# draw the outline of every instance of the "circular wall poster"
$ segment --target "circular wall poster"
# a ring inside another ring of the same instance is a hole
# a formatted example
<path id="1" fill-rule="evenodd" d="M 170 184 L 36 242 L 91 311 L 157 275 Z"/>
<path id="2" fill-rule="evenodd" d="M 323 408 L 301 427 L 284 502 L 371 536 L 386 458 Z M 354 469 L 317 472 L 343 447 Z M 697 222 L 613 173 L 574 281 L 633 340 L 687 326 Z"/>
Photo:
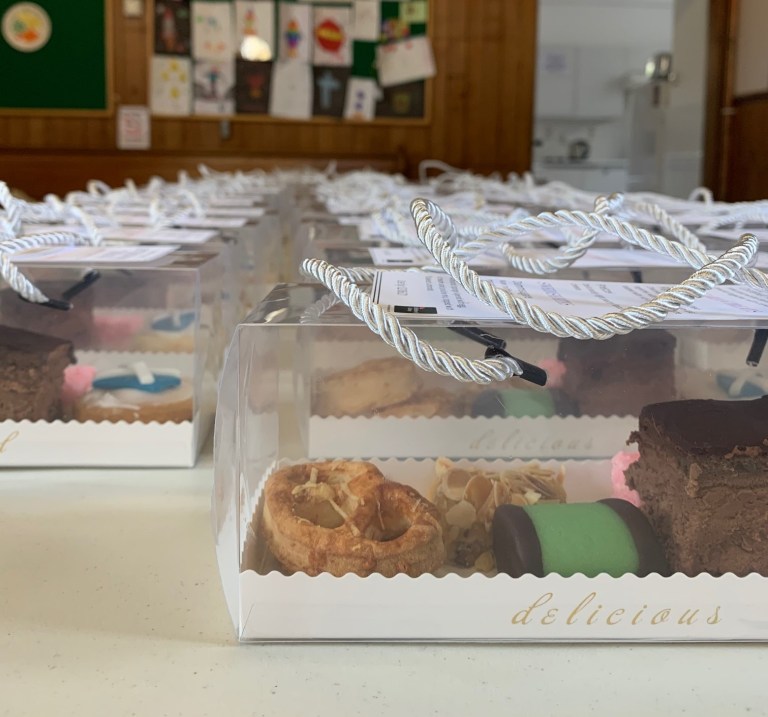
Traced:
<path id="1" fill-rule="evenodd" d="M 36 3 L 22 2 L 13 5 L 7 9 L 2 19 L 2 37 L 14 49 L 23 52 L 36 52 L 46 45 L 50 38 L 52 30 L 50 18 L 46 11 Z"/>

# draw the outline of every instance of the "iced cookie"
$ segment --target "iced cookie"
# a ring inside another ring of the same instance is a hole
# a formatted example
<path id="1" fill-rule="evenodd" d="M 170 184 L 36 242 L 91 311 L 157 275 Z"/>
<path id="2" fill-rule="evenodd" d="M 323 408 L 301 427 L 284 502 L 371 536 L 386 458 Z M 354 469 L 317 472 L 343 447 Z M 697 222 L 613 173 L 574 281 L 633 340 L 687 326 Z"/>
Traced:
<path id="1" fill-rule="evenodd" d="M 130 366 L 100 373 L 94 378 L 91 391 L 85 394 L 75 406 L 74 416 L 77 421 L 144 422 L 181 422 L 191 420 L 193 409 L 193 385 L 173 369 L 159 369 L 151 370 L 142 362 Z"/>
<path id="2" fill-rule="evenodd" d="M 173 312 L 156 317 L 151 323 L 150 330 L 137 336 L 136 345 L 138 350 L 152 352 L 188 353 L 194 352 L 195 344 L 196 312 L 192 311 L 185 311 L 181 312 Z"/>

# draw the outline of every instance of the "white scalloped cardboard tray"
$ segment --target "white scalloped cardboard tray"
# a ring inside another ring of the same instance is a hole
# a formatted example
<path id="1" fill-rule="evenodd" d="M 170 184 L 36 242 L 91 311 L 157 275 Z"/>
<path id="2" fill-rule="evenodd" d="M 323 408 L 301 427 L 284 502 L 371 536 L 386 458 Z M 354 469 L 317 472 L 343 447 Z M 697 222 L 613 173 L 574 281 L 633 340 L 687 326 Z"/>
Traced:
<path id="1" fill-rule="evenodd" d="M 127 423 L 59 421 L 0 421 L 0 468 L 10 467 L 190 467 L 194 465 L 213 422 L 213 404 L 216 396 L 208 396 L 203 411 L 197 406 L 193 421 L 178 423 Z M 77 351 L 78 364 L 91 365 L 101 370 L 142 360 L 153 368 L 177 368 L 185 375 L 192 376 L 195 355 L 182 353 L 153 353 Z M 215 387 L 207 387 L 204 392 L 215 391 Z"/>
<path id="2" fill-rule="evenodd" d="M 448 574 L 442 577 L 427 574 L 418 578 L 347 575 L 339 579 L 328 574 L 312 577 L 299 573 L 289 576 L 273 570 L 264 574 L 265 549 L 257 537 L 263 479 L 254 498 L 256 520 L 239 527 L 250 543 L 248 564 L 257 567 L 234 574 L 236 568 L 227 553 L 236 549 L 225 538 L 234 536 L 232 511 L 218 537 L 219 560 L 228 604 L 241 641 L 415 641 L 590 642 L 754 641 L 768 640 L 768 580 L 758 575 L 689 578 L 685 575 L 612 578 L 604 575 L 595 578 L 550 576 L 546 578 Z M 606 461 L 566 461 L 566 487 L 571 501 L 595 500 L 610 495 L 610 464 Z M 426 491 L 432 475 L 433 461 L 393 460 L 375 461 L 387 476 Z M 514 461 L 497 461 L 490 465 L 511 465 Z"/>
<path id="3" fill-rule="evenodd" d="M 544 459 L 565 457 L 580 458 L 604 458 L 615 453 L 617 446 L 624 446 L 631 432 L 637 429 L 637 417 L 630 416 L 592 417 L 557 416 L 549 417 L 431 417 L 342 418 L 310 416 L 308 423 L 307 443 L 309 456 L 353 454 L 367 456 L 417 458 L 439 455 L 445 452 L 447 446 L 454 446 L 455 454 L 468 458 L 511 455 Z"/>

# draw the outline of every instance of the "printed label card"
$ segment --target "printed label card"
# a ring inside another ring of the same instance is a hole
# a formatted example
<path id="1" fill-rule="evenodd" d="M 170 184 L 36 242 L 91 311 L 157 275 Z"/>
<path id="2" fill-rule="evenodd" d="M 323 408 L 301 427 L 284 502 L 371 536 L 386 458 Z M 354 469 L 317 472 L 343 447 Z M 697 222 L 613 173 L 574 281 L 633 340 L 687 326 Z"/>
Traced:
<path id="1" fill-rule="evenodd" d="M 279 3 L 279 56 L 281 60 L 296 60 L 307 63 L 311 61 L 312 37 L 312 6 L 302 3 Z"/>
<path id="2" fill-rule="evenodd" d="M 191 50 L 190 0 L 155 0 L 155 25 L 154 50 L 156 54 L 189 55 Z"/>
<path id="3" fill-rule="evenodd" d="M 179 249 L 180 245 L 166 245 L 162 246 L 115 246 L 85 247 L 62 246 L 33 248 L 14 254 L 13 263 L 46 263 L 79 264 L 87 266 L 94 264 L 144 263 L 153 262 L 170 254 Z"/>
<path id="4" fill-rule="evenodd" d="M 151 61 L 151 97 L 150 106 L 153 114 L 170 116 L 189 115 L 191 111 L 192 82 L 191 75 L 191 59 L 181 57 L 154 56 Z"/>
<path id="5" fill-rule="evenodd" d="M 350 34 L 352 30 L 352 13 L 350 8 L 340 7 L 329 7 L 317 6 L 314 12 L 314 64 L 321 66 L 350 66 L 352 62 L 352 48 Z"/>
<path id="6" fill-rule="evenodd" d="M 359 40 L 378 41 L 380 30 L 380 3 L 376 0 L 357 0 L 353 5 L 353 24 L 352 35 L 353 39 Z"/>
<path id="7" fill-rule="evenodd" d="M 251 62 L 237 58 L 236 63 L 236 113 L 267 114 L 269 110 L 269 102 L 273 62 Z"/>
<path id="8" fill-rule="evenodd" d="M 415 37 L 397 42 L 380 46 L 377 49 L 377 65 L 380 84 L 384 87 L 402 84 L 418 80 L 434 77 L 436 73 L 433 53 L 430 40 L 426 37 Z"/>
<path id="9" fill-rule="evenodd" d="M 235 7 L 237 48 L 240 56 L 245 60 L 266 62 L 272 60 L 276 54 L 275 37 L 275 22 L 274 3 L 270 0 L 236 0 Z"/>
<path id="10" fill-rule="evenodd" d="M 226 115 L 234 113 L 235 105 L 234 69 L 232 58 L 226 61 L 196 61 L 194 67 L 194 114 L 209 115 Z"/>
<path id="11" fill-rule="evenodd" d="M 377 117 L 396 118 L 418 118 L 424 116 L 425 106 L 425 81 L 416 81 L 408 83 L 384 88 L 381 92 L 381 97 L 376 106 L 375 113 Z"/>
<path id="12" fill-rule="evenodd" d="M 350 72 L 349 68 L 335 67 L 313 67 L 314 88 L 313 103 L 313 116 L 328 116 L 341 118 L 344 113 L 346 94 L 346 90 Z"/>
<path id="13" fill-rule="evenodd" d="M 269 115 L 290 119 L 308 119 L 312 117 L 313 94 L 313 83 L 312 68 L 308 63 L 296 60 L 274 62 L 269 105 Z"/>
<path id="14" fill-rule="evenodd" d="M 380 91 L 375 80 L 369 78 L 351 77 L 347 84 L 347 88 L 344 112 L 344 118 L 350 120 L 365 121 L 369 121 L 374 118 L 376 103 L 379 91 Z"/>
<path id="15" fill-rule="evenodd" d="M 192 4 L 192 46 L 194 58 L 198 60 L 212 60 L 216 61 L 231 60 L 235 53 L 234 32 L 231 3 L 213 2 L 194 0 Z"/>

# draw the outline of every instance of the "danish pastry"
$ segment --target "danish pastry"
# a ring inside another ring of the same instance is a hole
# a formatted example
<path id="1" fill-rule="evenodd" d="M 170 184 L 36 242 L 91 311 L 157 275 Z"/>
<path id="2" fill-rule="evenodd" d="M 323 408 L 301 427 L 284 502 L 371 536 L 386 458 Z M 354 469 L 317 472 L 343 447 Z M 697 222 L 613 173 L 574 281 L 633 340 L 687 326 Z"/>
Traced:
<path id="1" fill-rule="evenodd" d="M 367 462 L 347 461 L 330 461 L 296 465 L 278 471 L 269 477 L 265 486 L 264 508 L 261 529 L 273 555 L 286 569 L 315 575 L 325 572 L 340 576 L 350 572 L 364 577 L 376 572 L 390 577 L 400 573 L 415 576 L 434 571 L 444 563 L 445 552 L 439 518 L 435 507 L 411 487 L 387 480 L 375 466 Z"/>

